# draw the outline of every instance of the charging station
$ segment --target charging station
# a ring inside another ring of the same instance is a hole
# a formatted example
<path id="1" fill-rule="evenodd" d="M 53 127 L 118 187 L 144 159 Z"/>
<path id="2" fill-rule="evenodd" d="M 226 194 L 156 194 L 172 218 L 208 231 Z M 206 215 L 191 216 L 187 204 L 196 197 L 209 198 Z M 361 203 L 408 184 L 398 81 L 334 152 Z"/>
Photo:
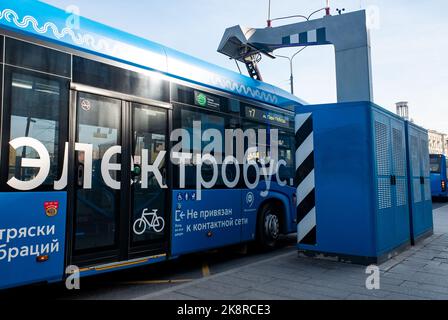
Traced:
<path id="1" fill-rule="evenodd" d="M 296 173 L 298 216 L 298 246 L 300 253 L 309 256 L 325 257 L 341 261 L 362 264 L 380 263 L 392 257 L 411 245 L 406 142 L 406 123 L 402 118 L 370 102 L 350 102 L 334 104 L 297 107 L 296 111 L 297 175 Z"/>

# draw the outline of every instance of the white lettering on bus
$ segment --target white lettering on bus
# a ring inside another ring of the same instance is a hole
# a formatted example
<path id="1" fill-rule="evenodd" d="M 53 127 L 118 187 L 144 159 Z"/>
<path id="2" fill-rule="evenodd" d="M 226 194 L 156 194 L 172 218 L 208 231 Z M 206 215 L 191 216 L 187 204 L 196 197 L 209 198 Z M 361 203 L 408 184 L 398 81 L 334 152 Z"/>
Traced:
<path id="1" fill-rule="evenodd" d="M 166 151 L 160 151 L 153 165 L 149 165 L 149 153 L 147 149 L 142 150 L 142 188 L 147 190 L 148 186 L 148 181 L 149 173 L 153 173 L 159 185 L 163 190 L 169 187 L 163 183 L 163 177 L 159 169 L 166 155 Z"/>
<path id="2" fill-rule="evenodd" d="M 229 188 L 231 189 L 236 187 L 237 186 L 240 179 L 240 167 L 237 159 L 233 156 L 227 156 L 224 160 L 221 173 L 223 180 L 224 184 Z M 228 171 L 227 170 L 227 166 L 232 164 L 235 168 L 235 176 L 233 181 L 230 181 L 228 177 L 227 176 Z"/>
<path id="3" fill-rule="evenodd" d="M 84 189 L 92 189 L 92 173 L 93 151 L 93 146 L 88 144 L 75 143 L 75 151 L 83 153 L 84 173 L 84 179 L 83 183 Z M 68 164 L 68 150 L 69 146 L 68 143 L 65 143 L 64 160 L 63 165 L 63 169 L 62 174 L 60 180 L 54 182 L 54 190 L 63 190 L 67 186 Z"/>
<path id="4" fill-rule="evenodd" d="M 6 243 L 10 243 L 12 241 L 16 239 L 28 238 L 41 237 L 55 235 L 55 225 L 47 225 L 43 226 L 34 226 L 18 228 L 0 229 L 0 241 L 6 240 Z M 4 240 L 4 235 L 6 236 Z"/>
<path id="5" fill-rule="evenodd" d="M 68 167 L 68 149 L 69 145 L 67 141 L 65 144 L 64 158 L 63 165 L 63 169 L 62 174 L 60 179 L 54 182 L 54 189 L 57 190 L 63 190 L 67 185 L 67 181 L 68 171 L 67 173 Z"/>
<path id="6" fill-rule="evenodd" d="M 185 175 L 186 165 L 191 165 L 191 163 L 193 156 L 191 153 L 176 152 L 172 152 L 171 155 L 172 163 L 174 164 L 178 164 L 179 166 L 179 184 L 181 189 L 185 189 L 186 183 L 185 179 Z"/>
<path id="7" fill-rule="evenodd" d="M 50 242 L 39 244 L 26 245 L 18 247 L 14 246 L 9 247 L 16 239 L 35 238 L 43 238 L 56 236 L 56 225 L 46 225 L 42 226 L 35 226 L 16 228 L 0 229 L 0 242 L 5 242 L 0 245 L 0 261 L 5 260 L 11 263 L 14 259 L 22 257 L 37 256 L 54 253 L 60 251 L 59 241 L 55 238 Z"/>
<path id="8" fill-rule="evenodd" d="M 103 179 L 106 185 L 115 190 L 119 190 L 121 186 L 119 181 L 114 180 L 111 175 L 110 171 L 121 171 L 121 164 L 117 163 L 111 163 L 112 159 L 115 155 L 121 154 L 121 146 L 115 146 L 110 148 L 104 153 L 103 158 L 101 164 L 101 171 Z"/>
<path id="9" fill-rule="evenodd" d="M 49 152 L 41 142 L 35 139 L 26 137 L 22 137 L 10 141 L 10 146 L 15 150 L 16 150 L 22 147 L 28 147 L 33 148 L 36 152 L 40 158 L 35 159 L 23 158 L 21 160 L 21 166 L 27 168 L 37 168 L 39 169 L 38 173 L 32 180 L 28 181 L 22 181 L 13 177 L 6 183 L 11 187 L 17 190 L 24 191 L 29 191 L 35 189 L 44 183 L 47 178 L 50 171 L 50 159 Z"/>
<path id="10" fill-rule="evenodd" d="M 92 178 L 93 156 L 93 146 L 89 144 L 77 143 L 75 145 L 75 151 L 82 152 L 83 154 L 84 160 L 83 165 L 84 163 L 84 175 L 83 188 L 86 189 L 91 189 L 92 187 Z"/>
<path id="11" fill-rule="evenodd" d="M 280 160 L 278 163 L 278 169 L 276 173 L 276 180 L 280 187 L 284 187 L 287 186 L 288 182 L 286 181 L 281 180 L 281 178 L 279 174 L 280 172 L 280 167 L 287 167 L 287 162 L 284 160 Z"/>
<path id="12" fill-rule="evenodd" d="M 60 251 L 59 240 L 55 239 L 50 243 L 29 245 L 18 247 L 12 247 L 8 248 L 6 244 L 0 245 L 0 261 L 7 259 L 7 262 L 11 262 L 15 259 L 21 257 L 37 256 L 56 253 Z"/>
<path id="13" fill-rule="evenodd" d="M 243 165 L 244 168 L 243 173 L 245 185 L 250 189 L 255 189 L 258 185 L 260 181 L 260 170 L 257 163 L 254 159 L 251 159 L 250 154 L 257 153 L 257 149 L 256 147 L 252 147 L 247 150 L 245 157 L 246 160 Z M 249 180 L 248 174 L 251 167 L 253 167 L 256 173 L 255 176 L 256 177 L 254 182 L 252 184 Z"/>
<path id="14" fill-rule="evenodd" d="M 209 129 L 202 133 L 201 128 L 201 122 L 195 121 L 193 125 L 193 138 L 187 129 L 175 129 L 170 136 L 171 142 L 176 143 L 170 152 L 170 160 L 174 165 L 178 165 L 180 189 L 186 189 L 186 166 L 196 166 L 196 177 L 197 199 L 200 200 L 202 195 L 202 189 L 212 189 L 216 184 L 219 177 L 219 165 L 221 165 L 221 175 L 224 185 L 230 188 L 235 188 L 238 184 L 241 175 L 240 164 L 243 164 L 243 175 L 245 184 L 248 189 L 256 189 L 263 176 L 267 189 L 261 192 L 262 197 L 267 196 L 271 187 L 272 177 L 276 176 L 276 180 L 282 187 L 288 184 L 280 180 L 279 167 L 288 165 L 285 160 L 278 161 L 278 130 L 274 129 L 269 131 L 270 142 L 267 141 L 267 129 L 258 130 L 258 136 L 254 129 L 243 130 L 239 129 L 225 129 L 225 152 L 223 148 L 223 138 L 221 132 L 215 129 Z M 42 143 L 34 138 L 27 137 L 14 139 L 10 143 L 11 147 L 16 150 L 22 147 L 29 147 L 34 149 L 38 156 L 34 159 L 22 158 L 21 167 L 30 167 L 39 169 L 38 173 L 30 181 L 21 181 L 14 177 L 8 181 L 8 185 L 17 190 L 27 191 L 35 189 L 44 183 L 50 172 L 50 156 L 48 151 Z M 153 164 L 151 164 L 151 151 L 143 148 L 139 162 L 141 166 L 141 187 L 147 190 L 150 173 L 152 174 L 162 190 L 168 188 L 163 180 L 163 176 L 160 170 L 166 157 L 166 151 L 159 151 Z M 121 183 L 114 178 L 113 171 L 117 172 L 122 169 L 121 163 L 114 163 L 113 158 L 122 152 L 121 146 L 112 146 L 102 154 L 101 167 L 101 173 L 104 183 L 112 189 L 117 190 L 121 189 Z M 93 144 L 75 143 L 75 149 L 78 159 L 83 165 L 83 189 L 92 189 L 93 161 Z M 65 147 L 62 172 L 60 179 L 54 182 L 54 190 L 62 190 L 67 186 L 68 172 L 68 160 L 69 144 L 65 142 Z M 212 175 L 206 175 L 209 181 L 205 181 L 202 170 L 204 165 L 211 166 Z M 226 170 L 229 165 L 234 167 L 232 177 L 228 177 L 230 170 Z M 134 169 L 134 161 L 131 161 L 131 169 Z M 248 175 L 252 170 L 256 175 Z M 245 153 L 245 145 L 249 147 Z M 222 155 L 227 155 L 224 159 Z"/>
<path id="15" fill-rule="evenodd" d="M 216 160 L 213 156 L 209 154 L 202 155 L 196 155 L 196 187 L 197 197 L 196 195 L 198 201 L 202 200 L 202 187 L 209 189 L 213 188 L 216 185 L 218 177 L 218 165 Z M 212 177 L 209 181 L 205 181 L 204 177 L 202 175 L 202 167 L 203 163 L 212 165 L 213 169 Z"/>

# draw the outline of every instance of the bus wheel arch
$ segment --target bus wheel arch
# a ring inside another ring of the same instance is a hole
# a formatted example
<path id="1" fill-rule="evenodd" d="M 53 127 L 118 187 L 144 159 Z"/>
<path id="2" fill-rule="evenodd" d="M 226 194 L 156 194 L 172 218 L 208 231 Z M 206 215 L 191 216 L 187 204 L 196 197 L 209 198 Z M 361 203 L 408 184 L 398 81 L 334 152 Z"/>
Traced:
<path id="1" fill-rule="evenodd" d="M 281 200 L 274 198 L 264 201 L 260 206 L 257 215 L 256 237 L 258 245 L 263 249 L 272 249 L 276 247 L 278 240 L 280 235 L 286 233 L 286 224 L 285 226 L 286 216 L 285 218 L 286 213 L 285 206 Z"/>

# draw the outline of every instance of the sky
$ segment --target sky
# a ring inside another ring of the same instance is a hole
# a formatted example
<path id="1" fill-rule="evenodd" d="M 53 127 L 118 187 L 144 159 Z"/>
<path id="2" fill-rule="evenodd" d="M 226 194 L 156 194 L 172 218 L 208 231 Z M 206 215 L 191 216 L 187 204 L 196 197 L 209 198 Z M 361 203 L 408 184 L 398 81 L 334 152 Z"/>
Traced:
<path id="1" fill-rule="evenodd" d="M 374 103 L 395 112 L 395 102 L 409 101 L 411 118 L 418 124 L 430 129 L 448 133 L 448 100 L 446 96 L 448 89 L 448 20 L 445 16 L 448 12 L 448 0 L 331 0 L 332 13 L 337 14 L 335 8 L 345 8 L 346 12 L 367 9 L 374 22 L 371 33 Z M 216 51 L 225 29 L 238 24 L 250 27 L 265 27 L 268 14 L 268 0 L 70 0 L 42 0 L 61 8 L 73 5 L 78 7 L 81 15 L 167 46 L 232 70 L 237 71 L 235 63 Z M 294 59 L 295 94 L 311 104 L 336 102 L 336 90 L 334 48 L 329 46 L 307 48 Z M 306 15 L 325 6 L 325 0 L 271 0 L 271 18 L 301 14 Z M 285 59 L 270 59 L 265 57 L 259 65 L 265 81 L 289 91 L 289 62 Z M 290 56 L 298 49 L 282 49 L 275 53 Z M 277 21 L 274 26 L 301 21 L 301 19 Z M 323 13 L 313 16 L 318 19 Z"/>

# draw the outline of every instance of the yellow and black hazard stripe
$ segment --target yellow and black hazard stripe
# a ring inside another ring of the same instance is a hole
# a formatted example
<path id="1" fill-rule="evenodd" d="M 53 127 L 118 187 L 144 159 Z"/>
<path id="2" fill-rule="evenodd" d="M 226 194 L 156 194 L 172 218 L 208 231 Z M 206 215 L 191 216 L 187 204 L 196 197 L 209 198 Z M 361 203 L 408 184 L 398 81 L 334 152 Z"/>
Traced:
<path id="1" fill-rule="evenodd" d="M 315 170 L 314 143 L 313 121 L 313 117 L 311 113 L 301 114 L 296 115 L 295 121 L 296 137 L 295 135 L 296 147 L 296 165 L 295 186 L 297 186 L 297 211 L 298 233 L 298 240 L 299 244 L 310 245 L 317 245 L 317 239 L 316 207 Z"/>

